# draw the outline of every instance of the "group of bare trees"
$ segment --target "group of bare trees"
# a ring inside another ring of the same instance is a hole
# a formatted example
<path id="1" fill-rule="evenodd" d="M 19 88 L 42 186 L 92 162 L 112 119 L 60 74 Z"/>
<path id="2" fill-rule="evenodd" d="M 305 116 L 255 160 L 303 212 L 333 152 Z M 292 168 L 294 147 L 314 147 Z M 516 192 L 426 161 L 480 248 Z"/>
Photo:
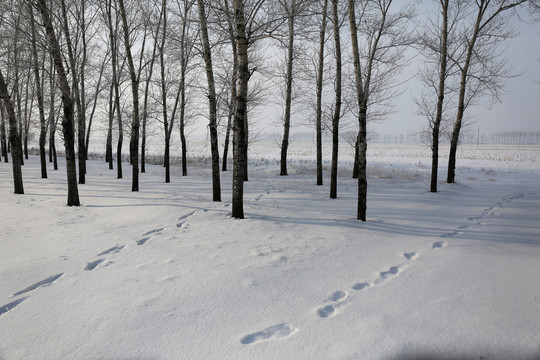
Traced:
<path id="1" fill-rule="evenodd" d="M 514 75 L 507 58 L 502 51 L 502 43 L 516 35 L 512 23 L 518 17 L 515 11 L 521 6 L 529 3 L 531 9 L 537 6 L 534 2 L 523 0 L 497 0 L 459 1 L 439 0 L 434 15 L 427 20 L 431 24 L 421 36 L 420 46 L 427 60 L 425 69 L 421 72 L 421 78 L 425 86 L 425 91 L 417 102 L 421 113 L 426 116 L 432 136 L 431 146 L 432 150 L 432 167 L 430 191 L 437 192 L 438 165 L 438 150 L 442 124 L 447 124 L 453 120 L 447 175 L 447 183 L 455 183 L 456 155 L 467 108 L 487 97 L 494 101 L 501 101 L 506 80 Z"/>
<path id="2" fill-rule="evenodd" d="M 415 4 L 386 0 L 145 0 L 5 0 L 0 5 L 0 82 L 1 112 L 0 137 L 4 161 L 10 147 L 16 193 L 24 193 L 21 168 L 31 129 L 38 128 L 42 178 L 47 178 L 47 134 L 49 141 L 49 161 L 56 165 L 56 127 L 60 124 L 65 150 L 68 185 L 68 205 L 79 205 L 78 184 L 85 184 L 86 164 L 91 139 L 103 133 L 105 160 L 113 170 L 116 155 L 117 178 L 122 178 L 123 136 L 129 132 L 129 160 L 132 171 L 132 191 L 139 191 L 139 172 L 145 172 L 147 141 L 151 134 L 162 134 L 165 182 L 170 182 L 170 150 L 174 129 L 178 130 L 182 152 L 182 175 L 187 175 L 187 150 L 186 129 L 195 118 L 206 118 L 210 139 L 213 201 L 221 201 L 219 138 L 224 138 L 221 170 L 226 171 L 231 131 L 233 150 L 232 217 L 243 218 L 243 187 L 248 178 L 248 153 L 250 125 L 255 106 L 272 104 L 283 108 L 280 175 L 287 176 L 287 156 L 291 127 L 296 123 L 311 123 L 317 132 L 317 185 L 323 185 L 322 136 L 325 129 L 333 135 L 330 198 L 337 198 L 338 142 L 344 131 L 354 131 L 355 160 L 353 174 L 358 180 L 358 219 L 365 222 L 367 210 L 367 124 L 390 113 L 392 101 L 400 91 L 399 73 L 408 62 L 415 48 L 425 62 L 425 68 L 420 75 L 426 90 L 417 101 L 421 113 L 427 117 L 432 136 L 433 164 L 431 191 L 437 191 L 438 145 L 441 126 L 452 116 L 454 120 L 447 182 L 455 181 L 455 155 L 466 108 L 486 95 L 499 100 L 505 79 L 512 75 L 501 51 L 500 43 L 513 36 L 511 24 L 515 11 L 527 0 L 439 0 L 432 2 L 436 8 L 422 25 L 416 18 Z"/>

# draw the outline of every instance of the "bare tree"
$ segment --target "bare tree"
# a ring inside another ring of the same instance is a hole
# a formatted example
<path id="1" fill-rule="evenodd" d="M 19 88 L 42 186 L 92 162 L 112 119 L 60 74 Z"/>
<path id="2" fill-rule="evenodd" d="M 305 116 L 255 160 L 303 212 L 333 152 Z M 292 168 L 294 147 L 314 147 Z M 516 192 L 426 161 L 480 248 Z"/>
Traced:
<path id="1" fill-rule="evenodd" d="M 227 31 L 231 45 L 232 57 L 232 71 L 229 82 L 230 94 L 227 105 L 228 104 L 227 121 L 222 163 L 222 171 L 227 171 L 227 161 L 230 139 L 230 135 L 232 127 L 232 121 L 235 109 L 234 109 L 236 94 L 236 89 L 238 74 L 238 63 L 237 50 L 236 35 L 234 29 L 234 20 L 231 13 L 228 0 L 224 0 L 223 6 L 226 20 L 227 22 Z"/>
<path id="2" fill-rule="evenodd" d="M 139 115 L 139 78 L 135 68 L 131 48 L 130 33 L 130 29 L 128 25 L 126 11 L 125 12 L 124 0 L 118 0 L 119 4 L 119 11 L 123 26 L 123 36 L 127 60 L 131 83 L 132 97 L 133 103 L 131 128 L 130 145 L 130 157 L 132 169 L 132 191 L 139 191 L 139 130 L 140 126 Z"/>
<path id="3" fill-rule="evenodd" d="M 415 100 L 419 109 L 419 114 L 427 117 L 429 129 L 430 144 L 432 152 L 432 162 L 430 192 L 437 192 L 438 165 L 439 155 L 439 142 L 441 134 L 441 126 L 443 119 L 446 102 L 445 97 L 448 91 L 447 86 L 447 80 L 452 71 L 448 67 L 448 58 L 452 56 L 449 42 L 452 42 L 453 30 L 457 25 L 458 20 L 462 15 L 463 1 L 456 1 L 450 6 L 450 0 L 438 0 L 438 11 L 441 15 L 434 20 L 429 18 L 426 22 L 424 33 L 420 38 L 421 51 L 426 55 L 426 68 L 421 71 L 420 78 L 425 87 L 420 99 Z"/>
<path id="4" fill-rule="evenodd" d="M 14 186 L 14 192 L 17 194 L 24 194 L 23 182 L 21 165 L 22 161 L 21 141 L 17 127 L 17 121 L 13 105 L 10 98 L 8 89 L 2 72 L 0 69 L 0 97 L 3 101 L 3 105 L 5 108 L 8 116 L 10 131 L 9 140 L 13 149 L 11 149 Z"/>
<path id="5" fill-rule="evenodd" d="M 215 84 L 212 62 L 211 49 L 208 34 L 205 5 L 203 0 L 198 0 L 198 4 L 203 51 L 205 63 L 208 87 L 209 115 L 209 127 L 211 139 L 212 169 L 213 195 L 213 201 L 221 201 L 221 193 L 219 167 L 219 154 L 217 128 L 217 108 Z"/>
<path id="6" fill-rule="evenodd" d="M 45 0 L 37 0 L 36 6 L 40 13 L 46 32 L 49 45 L 49 50 L 53 58 L 58 78 L 59 86 L 61 90 L 64 114 L 62 122 L 65 150 L 67 174 L 68 194 L 67 206 L 80 206 L 75 160 L 74 137 L 74 107 L 69 84 L 63 62 L 60 46 L 55 33 L 50 16 L 50 13 Z"/>
<path id="7" fill-rule="evenodd" d="M 406 5 L 394 13 L 390 11 L 392 0 L 378 0 L 366 1 L 360 4 L 362 19 L 357 23 L 354 0 L 348 0 L 348 6 L 356 89 L 356 104 L 358 108 L 358 115 L 359 129 L 356 144 L 355 166 L 358 170 L 358 196 L 357 219 L 366 222 L 367 202 L 367 173 L 366 169 L 367 157 L 367 117 L 369 104 L 379 102 L 385 99 L 391 99 L 396 92 L 392 92 L 396 75 L 405 63 L 403 54 L 406 48 L 415 42 L 407 23 L 414 15 L 413 3 Z M 365 60 L 363 66 L 361 61 L 358 32 L 365 36 L 364 41 Z"/>
<path id="8" fill-rule="evenodd" d="M 86 124 L 86 119 L 84 110 L 81 99 L 81 85 L 83 81 L 79 81 L 79 75 L 75 56 L 75 50 L 71 38 L 68 17 L 68 12 L 65 0 L 61 0 L 61 8 L 62 12 L 64 36 L 68 53 L 69 67 L 71 70 L 73 96 L 77 111 L 78 127 L 78 151 L 79 179 L 80 184 L 85 184 L 86 164 L 85 138 Z M 84 77 L 84 64 L 80 75 Z M 85 0 L 80 3 L 84 6 Z M 83 55 L 83 62 L 87 61 L 86 60 Z M 82 12 L 84 14 L 84 8 Z"/>
<path id="9" fill-rule="evenodd" d="M 317 185 L 322 186 L 323 184 L 323 174 L 322 151 L 322 103 L 323 87 L 324 65 L 324 53 L 326 36 L 328 0 L 324 0 L 321 17 L 322 16 L 320 28 L 318 60 L 317 69 L 316 101 L 316 151 L 317 173 Z"/>
<path id="10" fill-rule="evenodd" d="M 507 39 L 513 35 L 510 23 L 512 16 L 511 10 L 527 2 L 527 0 L 512 1 L 508 0 L 478 0 L 471 5 L 474 9 L 474 19 L 471 24 L 466 24 L 462 36 L 464 48 L 463 56 L 458 59 L 452 59 L 459 69 L 460 84 L 458 98 L 457 112 L 451 137 L 447 179 L 447 183 L 455 183 L 456 156 L 465 110 L 475 97 L 479 97 L 487 92 L 494 98 L 498 97 L 502 88 L 501 80 L 508 76 L 509 70 L 506 64 L 506 58 L 501 61 L 498 46 L 502 40 Z"/>
<path id="11" fill-rule="evenodd" d="M 335 51 L 336 67 L 335 82 L 334 86 L 335 90 L 335 103 L 332 121 L 332 158 L 331 173 L 330 198 L 334 199 L 337 198 L 337 174 L 338 160 L 339 138 L 339 124 L 341 115 L 342 95 L 342 67 L 341 50 L 340 27 L 338 8 L 338 0 L 331 0 L 332 4 L 332 18 L 334 33 Z"/>
<path id="12" fill-rule="evenodd" d="M 285 98 L 284 117 L 283 121 L 284 129 L 281 147 L 281 163 L 280 176 L 287 176 L 287 155 L 289 143 L 291 120 L 292 94 L 293 90 L 294 64 L 296 56 L 295 49 L 296 27 L 299 19 L 308 8 L 312 0 L 279 0 L 279 3 L 284 13 L 287 23 L 286 66 L 285 83 Z"/>
<path id="13" fill-rule="evenodd" d="M 47 178 L 47 168 L 45 147 L 47 134 L 47 123 L 44 110 L 44 98 L 42 85 L 40 72 L 40 68 L 38 56 L 36 34 L 36 28 L 32 4 L 28 2 L 28 9 L 30 17 L 31 31 L 32 58 L 33 62 L 33 67 L 35 79 L 35 84 L 37 95 L 38 107 L 40 123 L 39 147 L 41 166 L 41 178 Z"/>
<path id="14" fill-rule="evenodd" d="M 233 4 L 235 13 L 236 37 L 239 75 L 237 89 L 237 96 L 235 102 L 234 131 L 234 159 L 233 178 L 232 201 L 232 218 L 244 219 L 243 200 L 243 189 L 245 173 L 246 157 L 245 129 L 244 122 L 246 118 L 247 108 L 248 84 L 249 78 L 248 43 L 246 33 L 246 21 L 244 13 L 244 0 L 233 0 Z"/>

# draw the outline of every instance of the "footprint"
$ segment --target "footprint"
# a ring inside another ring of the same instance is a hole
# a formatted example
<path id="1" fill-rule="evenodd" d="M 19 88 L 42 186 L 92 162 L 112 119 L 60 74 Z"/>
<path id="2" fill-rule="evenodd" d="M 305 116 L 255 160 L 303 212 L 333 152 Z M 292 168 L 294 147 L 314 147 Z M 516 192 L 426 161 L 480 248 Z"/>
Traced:
<path id="1" fill-rule="evenodd" d="M 381 272 L 380 271 L 380 276 L 383 280 L 388 278 L 399 273 L 399 267 L 397 266 L 391 266 L 389 270 Z"/>
<path id="2" fill-rule="evenodd" d="M 0 315 L 2 315 L 8 312 L 17 306 L 25 300 L 28 298 L 26 297 L 24 297 L 11 302 L 2 306 L 0 306 Z"/>
<path id="3" fill-rule="evenodd" d="M 54 275 L 42 280 L 23 289 L 13 294 L 13 296 L 17 296 L 34 290 L 38 288 L 43 286 L 47 286 L 51 284 L 65 274 L 63 273 L 59 273 L 61 274 Z"/>
<path id="4" fill-rule="evenodd" d="M 87 263 L 87 264 L 84 268 L 84 270 L 90 271 L 94 269 L 101 263 L 106 259 L 98 259 L 98 260 L 91 262 Z"/>
<path id="5" fill-rule="evenodd" d="M 359 283 L 355 284 L 352 288 L 357 291 L 362 290 L 368 287 L 372 286 L 372 284 L 368 282 L 362 282 L 364 283 Z"/>
<path id="6" fill-rule="evenodd" d="M 461 225 L 463 226 L 459 226 L 458 229 L 464 230 L 469 228 L 472 226 L 470 225 Z"/>
<path id="7" fill-rule="evenodd" d="M 332 304 L 326 305 L 318 309 L 317 314 L 322 318 L 326 318 L 331 317 L 338 313 L 344 306 L 347 303 L 344 301 L 340 301 L 342 302 L 337 302 Z"/>
<path id="8" fill-rule="evenodd" d="M 148 235 L 155 234 L 159 233 L 165 229 L 166 228 L 158 228 L 151 230 L 143 234 L 142 236 L 146 236 Z"/>
<path id="9" fill-rule="evenodd" d="M 408 260 L 412 260 L 416 258 L 417 257 L 417 253 L 415 252 L 410 252 L 408 253 L 404 253 L 403 256 Z"/>
<path id="10" fill-rule="evenodd" d="M 194 213 L 197 213 L 197 210 L 195 210 L 178 218 L 177 221 L 176 227 L 179 228 L 184 226 L 185 221 L 182 220 L 184 220 L 196 214 Z"/>
<path id="11" fill-rule="evenodd" d="M 139 245 L 144 245 L 147 241 L 151 239 L 151 237 L 146 237 L 141 239 L 136 242 L 138 246 Z"/>
<path id="12" fill-rule="evenodd" d="M 96 255 L 96 256 L 100 256 L 112 253 L 116 253 L 122 250 L 125 246 L 126 245 L 121 245 L 123 246 L 115 246 L 104 251 Z"/>
<path id="13" fill-rule="evenodd" d="M 255 333 L 248 335 L 241 339 L 241 343 L 246 345 L 251 344 L 257 343 L 263 341 L 270 340 L 283 339 L 295 334 L 299 330 L 288 324 L 284 323 L 282 324 L 276 325 Z"/>
<path id="14" fill-rule="evenodd" d="M 452 231 L 454 232 L 445 233 L 447 234 L 440 235 L 440 237 L 445 238 L 452 237 L 460 235 L 464 234 L 463 233 L 462 231 Z"/>
<path id="15" fill-rule="evenodd" d="M 337 301 L 344 300 L 348 295 L 348 293 L 340 290 L 335 292 L 330 296 L 330 300 L 333 301 Z"/>
<path id="16" fill-rule="evenodd" d="M 439 242 L 434 242 L 432 245 L 432 249 L 438 248 L 442 248 L 446 246 L 447 245 L 446 242 L 442 241 L 437 241 Z"/>

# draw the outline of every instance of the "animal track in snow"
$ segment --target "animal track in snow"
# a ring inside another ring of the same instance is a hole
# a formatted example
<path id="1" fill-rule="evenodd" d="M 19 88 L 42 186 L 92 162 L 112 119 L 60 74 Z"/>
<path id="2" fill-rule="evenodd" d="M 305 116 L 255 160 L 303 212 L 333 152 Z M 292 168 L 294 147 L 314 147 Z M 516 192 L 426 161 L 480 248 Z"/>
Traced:
<path id="1" fill-rule="evenodd" d="M 177 221 L 176 227 L 178 228 L 185 227 L 185 225 L 186 225 L 184 220 L 185 220 L 190 217 L 196 214 L 197 212 L 197 210 L 195 210 L 178 218 Z"/>
<path id="2" fill-rule="evenodd" d="M 338 302 L 336 303 L 327 305 L 320 308 L 319 309 L 317 313 L 322 318 L 326 318 L 331 317 L 338 313 L 344 305 L 346 303 L 342 302 Z"/>
<path id="3" fill-rule="evenodd" d="M 151 239 L 151 237 L 145 237 L 141 239 L 137 241 L 136 240 L 137 245 L 144 245 L 147 241 Z"/>
<path id="4" fill-rule="evenodd" d="M 340 290 L 335 292 L 330 296 L 328 300 L 334 303 L 326 305 L 318 309 L 317 314 L 322 318 L 327 318 L 332 316 L 338 313 L 345 304 L 345 300 L 349 293 Z"/>
<path id="5" fill-rule="evenodd" d="M 398 266 L 393 266 L 388 269 L 388 270 L 380 272 L 380 279 L 385 280 L 388 278 L 398 274 L 400 270 Z"/>
<path id="6" fill-rule="evenodd" d="M 343 300 L 348 296 L 347 292 L 339 290 L 339 291 L 334 292 L 330 297 L 330 300 L 333 301 L 338 301 Z"/>
<path id="7" fill-rule="evenodd" d="M 461 231 L 454 231 L 452 232 L 446 233 L 442 235 L 440 235 L 440 237 L 445 238 L 453 237 L 458 236 L 463 234 L 463 232 Z"/>
<path id="8" fill-rule="evenodd" d="M 368 282 L 361 282 L 363 283 L 358 283 L 353 286 L 352 288 L 357 291 L 362 290 L 371 286 L 372 286 L 372 284 Z"/>
<path id="9" fill-rule="evenodd" d="M 54 275 L 42 280 L 23 289 L 13 294 L 13 296 L 17 296 L 34 290 L 40 287 L 45 286 L 51 285 L 51 284 L 64 275 L 64 273 L 59 273 L 61 274 Z"/>
<path id="10" fill-rule="evenodd" d="M 271 340 L 283 339 L 295 334 L 299 330 L 291 326 L 290 324 L 284 323 L 270 327 L 258 332 L 250 334 L 241 339 L 241 343 L 246 345 L 251 344 L 257 343 L 262 341 Z"/>
<path id="11" fill-rule="evenodd" d="M 417 257 L 417 253 L 415 252 L 406 252 L 408 253 L 403 253 L 403 256 L 408 260 L 413 260 Z"/>
<path id="12" fill-rule="evenodd" d="M 153 234 L 158 234 L 162 232 L 165 228 L 157 228 L 152 230 L 151 230 L 143 234 L 142 236 L 145 236 Z"/>
<path id="13" fill-rule="evenodd" d="M 438 248 L 442 248 L 446 246 L 447 245 L 446 242 L 442 241 L 437 241 L 439 242 L 434 242 L 432 245 L 432 249 Z"/>
<path id="14" fill-rule="evenodd" d="M 115 246 L 104 251 L 96 255 L 96 256 L 100 256 L 112 253 L 116 253 L 121 251 L 125 246 L 126 245 L 122 245 L 120 246 Z"/>
<path id="15" fill-rule="evenodd" d="M 8 312 L 17 306 L 25 300 L 27 299 L 27 297 L 23 297 L 23 298 L 18 299 L 2 306 L 0 306 L 0 316 Z"/>
<path id="16" fill-rule="evenodd" d="M 95 269 L 98 265 L 104 261 L 106 259 L 99 259 L 92 262 L 87 263 L 87 264 L 84 268 L 84 270 L 90 271 Z"/>

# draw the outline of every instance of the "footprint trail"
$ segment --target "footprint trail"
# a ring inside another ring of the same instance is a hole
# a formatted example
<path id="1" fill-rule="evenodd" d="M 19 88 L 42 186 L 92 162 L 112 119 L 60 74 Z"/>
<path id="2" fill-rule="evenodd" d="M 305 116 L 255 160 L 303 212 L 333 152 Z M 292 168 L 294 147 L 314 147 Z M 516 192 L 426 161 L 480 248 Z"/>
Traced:
<path id="1" fill-rule="evenodd" d="M 95 269 L 98 265 L 104 261 L 106 259 L 99 259 L 92 262 L 87 263 L 87 264 L 84 268 L 84 270 L 90 271 Z"/>
<path id="2" fill-rule="evenodd" d="M 122 245 L 120 246 L 115 246 L 108 249 L 96 255 L 97 256 L 101 256 L 112 253 L 117 253 L 121 251 L 125 246 L 126 245 Z"/>
<path id="3" fill-rule="evenodd" d="M 335 292 L 329 297 L 329 301 L 334 302 L 324 306 L 318 309 L 317 314 L 322 318 L 327 318 L 333 316 L 339 312 L 344 306 L 346 304 L 345 300 L 349 293 L 340 290 Z"/>
<path id="4" fill-rule="evenodd" d="M 17 306 L 25 300 L 27 299 L 27 297 L 23 297 L 23 298 L 18 299 L 2 306 L 0 306 L 0 316 L 8 312 Z"/>
<path id="5" fill-rule="evenodd" d="M 298 330 L 289 324 L 284 323 L 270 327 L 258 332 L 250 334 L 241 339 L 241 343 L 246 345 L 249 344 L 254 344 L 262 341 L 282 339 L 286 338 L 295 334 Z"/>
<path id="6" fill-rule="evenodd" d="M 64 273 L 59 273 L 61 274 L 54 275 L 42 280 L 23 289 L 13 294 L 13 296 L 17 296 L 34 290 L 40 287 L 51 285 L 53 283 L 58 279 L 64 275 Z"/>

